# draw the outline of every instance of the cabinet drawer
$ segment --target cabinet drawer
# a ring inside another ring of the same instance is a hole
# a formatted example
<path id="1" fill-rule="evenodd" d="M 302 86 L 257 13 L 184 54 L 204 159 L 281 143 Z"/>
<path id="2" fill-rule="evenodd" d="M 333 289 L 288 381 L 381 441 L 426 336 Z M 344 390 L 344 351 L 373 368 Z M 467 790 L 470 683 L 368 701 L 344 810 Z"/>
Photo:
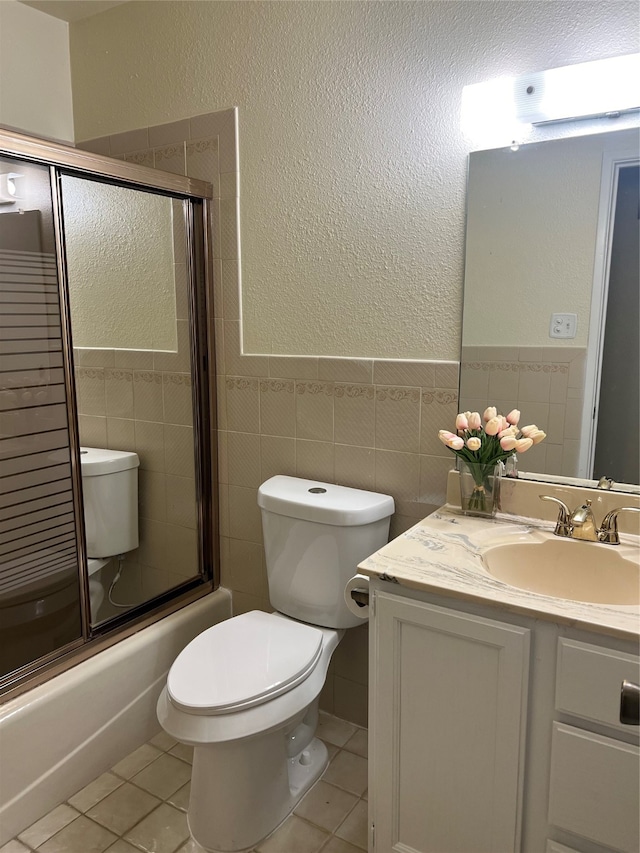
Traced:
<path id="1" fill-rule="evenodd" d="M 556 693 L 556 710 L 608 725 L 627 732 L 637 732 L 637 728 L 619 723 L 621 682 L 625 679 L 636 683 L 640 683 L 640 657 L 567 639 L 560 639 L 558 646 Z"/>
<path id="2" fill-rule="evenodd" d="M 574 834 L 626 853 L 636 853 L 640 848 L 640 751 L 638 747 L 555 722 L 553 729 L 549 805 L 549 822 Z"/>

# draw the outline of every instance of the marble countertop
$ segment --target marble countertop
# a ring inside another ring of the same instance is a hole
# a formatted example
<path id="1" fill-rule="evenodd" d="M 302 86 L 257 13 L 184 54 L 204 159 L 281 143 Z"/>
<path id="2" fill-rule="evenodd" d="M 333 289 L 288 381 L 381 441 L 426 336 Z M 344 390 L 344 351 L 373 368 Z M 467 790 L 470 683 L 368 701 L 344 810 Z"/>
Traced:
<path id="1" fill-rule="evenodd" d="M 493 577 L 486 569 L 481 556 L 488 547 L 514 542 L 523 535 L 535 531 L 553 532 L 554 524 L 536 519 L 500 514 L 493 519 L 467 517 L 453 507 L 445 505 L 359 564 L 359 572 L 370 577 L 393 579 L 403 587 L 436 593 L 489 605 L 625 639 L 637 639 L 640 635 L 640 606 L 631 606 L 566 600 L 516 588 Z M 640 544 L 638 537 L 626 536 L 623 551 L 633 559 L 640 559 Z M 574 542 L 577 548 L 615 548 L 619 547 L 594 543 Z"/>

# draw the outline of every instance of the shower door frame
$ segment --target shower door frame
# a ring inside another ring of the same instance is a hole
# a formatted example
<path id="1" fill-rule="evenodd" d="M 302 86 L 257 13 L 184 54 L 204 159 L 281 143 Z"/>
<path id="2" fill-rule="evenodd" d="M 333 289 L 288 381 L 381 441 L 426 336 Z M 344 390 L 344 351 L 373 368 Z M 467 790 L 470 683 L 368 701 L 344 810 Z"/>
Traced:
<path id="1" fill-rule="evenodd" d="M 210 183 L 85 151 L 0 128 L 0 155 L 40 164 L 49 167 L 63 344 L 63 357 L 79 571 L 82 632 L 80 637 L 0 678 L 0 702 L 4 702 L 46 680 L 209 593 L 219 585 L 219 536 L 217 516 L 217 456 L 214 443 L 217 426 L 215 388 L 215 350 L 212 325 L 208 320 L 213 316 L 212 207 L 213 188 Z M 200 575 L 142 603 L 126 613 L 93 628 L 90 622 L 89 586 L 85 545 L 79 436 L 63 214 L 59 182 L 62 172 L 137 189 L 157 192 L 173 198 L 182 198 L 187 238 L 187 278 L 189 289 L 189 330 L 190 334 L 194 446 L 196 477 L 196 511 L 198 522 L 198 563 Z M 190 201 L 199 203 L 200 229 L 194 215 L 197 209 Z M 196 245 L 199 233 L 202 237 L 200 246 Z"/>

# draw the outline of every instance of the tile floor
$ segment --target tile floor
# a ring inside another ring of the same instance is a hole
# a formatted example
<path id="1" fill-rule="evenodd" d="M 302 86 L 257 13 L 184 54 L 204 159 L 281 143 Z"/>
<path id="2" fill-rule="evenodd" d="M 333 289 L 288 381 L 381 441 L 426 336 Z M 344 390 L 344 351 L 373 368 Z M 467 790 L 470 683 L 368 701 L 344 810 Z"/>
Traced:
<path id="1" fill-rule="evenodd" d="M 189 795 L 191 749 L 160 733 L 24 831 L 0 848 L 0 853 L 138 853 L 199 853 L 203 849 L 189 838 L 186 816 Z M 321 714 L 318 735 L 329 748 L 330 762 L 324 774 L 301 801 L 294 811 L 272 835 L 257 845 L 255 853 L 358 853 L 367 849 L 367 730 L 326 714 Z"/>

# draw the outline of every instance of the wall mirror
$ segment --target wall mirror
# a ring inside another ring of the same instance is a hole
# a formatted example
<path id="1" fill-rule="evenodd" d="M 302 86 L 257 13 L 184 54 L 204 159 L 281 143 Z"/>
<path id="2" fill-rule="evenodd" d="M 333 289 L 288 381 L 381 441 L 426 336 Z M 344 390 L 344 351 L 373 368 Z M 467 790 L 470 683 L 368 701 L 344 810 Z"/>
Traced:
<path id="1" fill-rule="evenodd" d="M 492 403 L 505 413 L 515 407 L 522 411 L 522 423 L 535 423 L 547 432 L 547 439 L 520 457 L 518 468 L 537 478 L 611 478 L 618 484 L 638 484 L 639 292 L 639 220 L 638 168 L 640 153 L 638 130 L 630 129 L 471 153 L 469 159 L 465 275 L 460 390 L 460 410 L 480 410 Z"/>

